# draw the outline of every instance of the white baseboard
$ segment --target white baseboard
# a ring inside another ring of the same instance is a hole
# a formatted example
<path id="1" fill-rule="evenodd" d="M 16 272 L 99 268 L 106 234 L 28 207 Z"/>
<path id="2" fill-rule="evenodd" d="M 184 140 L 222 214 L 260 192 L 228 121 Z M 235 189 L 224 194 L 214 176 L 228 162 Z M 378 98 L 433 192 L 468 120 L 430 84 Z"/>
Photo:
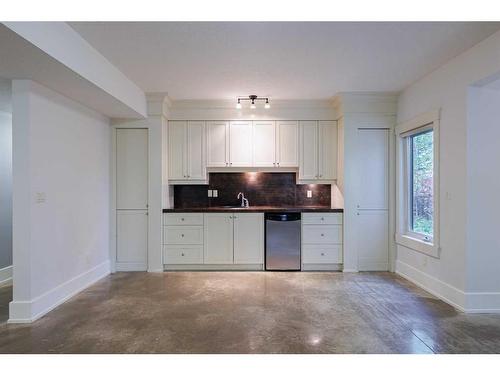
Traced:
<path id="1" fill-rule="evenodd" d="M 396 273 L 412 282 L 433 295 L 453 306 L 459 310 L 466 313 L 500 313 L 500 292 L 465 292 L 456 288 L 405 263 L 400 261 L 396 261 Z"/>
<path id="2" fill-rule="evenodd" d="M 438 279 L 419 270 L 412 266 L 398 260 L 396 262 L 396 273 L 430 293 L 461 311 L 465 312 L 465 303 L 466 297 L 464 292 Z"/>
<path id="3" fill-rule="evenodd" d="M 7 323 L 30 323 L 36 320 L 88 287 L 96 282 L 110 273 L 110 264 L 108 260 L 91 269 L 67 281 L 30 301 L 12 301 L 9 306 L 9 313 L 10 317 Z"/>
<path id="4" fill-rule="evenodd" d="M 0 270 L 0 287 L 9 286 L 7 285 L 12 285 L 12 272 L 13 268 L 12 265 L 4 268 L 2 268 Z"/>
<path id="5" fill-rule="evenodd" d="M 500 313 L 500 292 L 467 292 L 466 294 L 467 304 L 467 308 L 464 310 L 468 313 Z"/>
<path id="6" fill-rule="evenodd" d="M 147 271 L 147 264 L 145 263 L 122 263 L 116 262 L 115 265 L 115 271 L 118 272 L 124 272 Z"/>

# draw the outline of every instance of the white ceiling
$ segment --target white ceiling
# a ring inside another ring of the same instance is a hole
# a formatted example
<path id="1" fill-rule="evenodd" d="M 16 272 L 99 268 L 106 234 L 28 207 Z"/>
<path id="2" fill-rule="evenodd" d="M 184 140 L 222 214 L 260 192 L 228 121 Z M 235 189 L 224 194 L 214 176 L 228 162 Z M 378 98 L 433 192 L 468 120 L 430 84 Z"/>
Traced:
<path id="1" fill-rule="evenodd" d="M 84 38 L 146 92 L 167 92 L 172 99 L 232 99 L 239 95 L 257 94 L 282 99 L 326 99 L 341 91 L 383 91 L 398 92 L 413 82 L 500 29 L 500 23 L 339 23 L 267 23 L 261 22 L 231 23 L 109 22 L 99 22 L 69 23 Z"/>

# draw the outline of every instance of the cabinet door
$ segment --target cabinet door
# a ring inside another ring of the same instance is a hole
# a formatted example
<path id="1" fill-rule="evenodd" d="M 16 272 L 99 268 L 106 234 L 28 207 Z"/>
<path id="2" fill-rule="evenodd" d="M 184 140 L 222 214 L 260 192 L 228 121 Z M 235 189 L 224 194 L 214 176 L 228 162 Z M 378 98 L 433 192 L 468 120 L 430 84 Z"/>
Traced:
<path id="1" fill-rule="evenodd" d="M 189 121 L 187 127 L 187 178 L 191 180 L 202 180 L 206 179 L 205 168 L 205 123 L 202 121 Z"/>
<path id="2" fill-rule="evenodd" d="M 148 201 L 148 129 L 116 129 L 116 209 L 147 209 Z"/>
<path id="3" fill-rule="evenodd" d="M 229 122 L 219 121 L 211 121 L 207 123 L 207 167 L 226 167 L 229 163 Z"/>
<path id="4" fill-rule="evenodd" d="M 206 213 L 204 216 L 204 264 L 233 264 L 233 215 L 229 213 Z"/>
<path id="5" fill-rule="evenodd" d="M 235 167 L 247 167 L 253 165 L 252 155 L 253 153 L 253 127 L 251 121 L 236 121 L 230 123 L 230 166 Z"/>
<path id="6" fill-rule="evenodd" d="M 116 246 L 117 250 L 116 259 L 118 263 L 130 263 L 134 264 L 134 270 L 145 270 L 147 267 L 147 246 L 148 220 L 147 211 L 143 210 L 121 210 L 117 212 L 117 220 L 116 224 L 117 232 L 117 242 Z"/>
<path id="7" fill-rule="evenodd" d="M 388 209 L 389 169 L 389 129 L 358 129 L 358 166 L 359 170 L 358 177 L 358 183 L 359 189 L 357 207 L 359 209 Z"/>
<path id="8" fill-rule="evenodd" d="M 299 167 L 299 126 L 297 121 L 278 121 L 276 127 L 276 152 L 277 154 L 276 159 L 278 167 Z"/>
<path id="9" fill-rule="evenodd" d="M 358 267 L 360 271 L 387 271 L 389 267 L 388 251 L 389 247 L 388 232 L 388 210 L 359 210 L 357 213 L 357 230 L 359 234 L 356 238 L 357 243 L 358 263 Z"/>
<path id="10" fill-rule="evenodd" d="M 316 121 L 300 121 L 300 152 L 299 179 L 306 180 L 313 180 L 318 178 L 318 127 Z"/>
<path id="11" fill-rule="evenodd" d="M 318 176 L 320 180 L 331 180 L 337 178 L 337 165 L 338 145 L 337 126 L 336 121 L 319 121 L 319 137 Z"/>
<path id="12" fill-rule="evenodd" d="M 264 244 L 264 218 L 262 213 L 239 213 L 234 215 L 234 264 L 263 264 Z"/>
<path id="13" fill-rule="evenodd" d="M 186 164 L 186 129 L 187 125 L 185 121 L 169 121 L 168 125 L 169 153 L 169 168 L 168 173 L 170 179 L 180 180 L 187 179 Z"/>
<path id="14" fill-rule="evenodd" d="M 253 121 L 253 165 L 256 166 L 271 167 L 276 166 L 275 153 L 275 140 L 276 138 L 275 125 L 274 121 Z"/>

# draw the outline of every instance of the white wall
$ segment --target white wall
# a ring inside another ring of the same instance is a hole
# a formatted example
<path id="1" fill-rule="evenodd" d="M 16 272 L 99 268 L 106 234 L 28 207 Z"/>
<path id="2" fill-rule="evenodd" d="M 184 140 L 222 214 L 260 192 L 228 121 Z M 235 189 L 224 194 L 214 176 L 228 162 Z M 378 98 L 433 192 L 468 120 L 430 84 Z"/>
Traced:
<path id="1" fill-rule="evenodd" d="M 404 122 L 433 109 L 441 108 L 440 131 L 440 225 L 441 231 L 440 236 L 441 254 L 439 259 L 433 258 L 402 246 L 397 246 L 397 271 L 460 308 L 465 309 L 466 303 L 466 281 L 467 193 L 467 125 L 467 91 L 469 86 L 500 71 L 500 31 L 457 57 L 404 90 L 398 100 L 398 123 Z"/>
<path id="2" fill-rule="evenodd" d="M 14 219 L 13 223 L 14 269 L 14 294 L 10 309 L 10 322 L 27 322 L 35 319 L 98 279 L 109 273 L 109 233 L 110 159 L 111 149 L 109 120 L 102 116 L 32 81 L 13 81 L 13 161 Z M 40 194 L 46 198 L 44 202 L 36 201 Z"/>
<path id="3" fill-rule="evenodd" d="M 12 117 L 10 113 L 0 111 L 0 270 L 12 265 Z M 4 279 L 0 276 L 0 282 Z"/>
<path id="4" fill-rule="evenodd" d="M 486 309 L 492 306 L 484 305 L 484 294 L 479 296 L 475 293 L 490 293 L 489 298 L 495 300 L 500 308 L 500 237 L 498 236 L 500 204 L 500 170 L 499 166 L 500 158 L 500 91 L 477 87 L 473 87 L 468 89 L 467 168 L 467 216 L 466 291 L 470 296 L 468 302 L 469 308 Z"/>

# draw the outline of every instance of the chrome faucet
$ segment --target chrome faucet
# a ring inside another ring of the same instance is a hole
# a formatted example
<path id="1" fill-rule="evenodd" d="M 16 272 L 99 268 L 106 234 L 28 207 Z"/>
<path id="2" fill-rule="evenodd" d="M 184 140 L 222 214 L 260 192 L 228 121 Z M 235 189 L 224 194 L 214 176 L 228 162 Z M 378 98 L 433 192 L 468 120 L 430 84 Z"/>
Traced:
<path id="1" fill-rule="evenodd" d="M 249 204 L 248 199 L 245 198 L 243 193 L 241 192 L 239 192 L 237 198 L 238 199 L 240 199 L 241 196 L 241 207 L 248 208 L 249 206 Z"/>

